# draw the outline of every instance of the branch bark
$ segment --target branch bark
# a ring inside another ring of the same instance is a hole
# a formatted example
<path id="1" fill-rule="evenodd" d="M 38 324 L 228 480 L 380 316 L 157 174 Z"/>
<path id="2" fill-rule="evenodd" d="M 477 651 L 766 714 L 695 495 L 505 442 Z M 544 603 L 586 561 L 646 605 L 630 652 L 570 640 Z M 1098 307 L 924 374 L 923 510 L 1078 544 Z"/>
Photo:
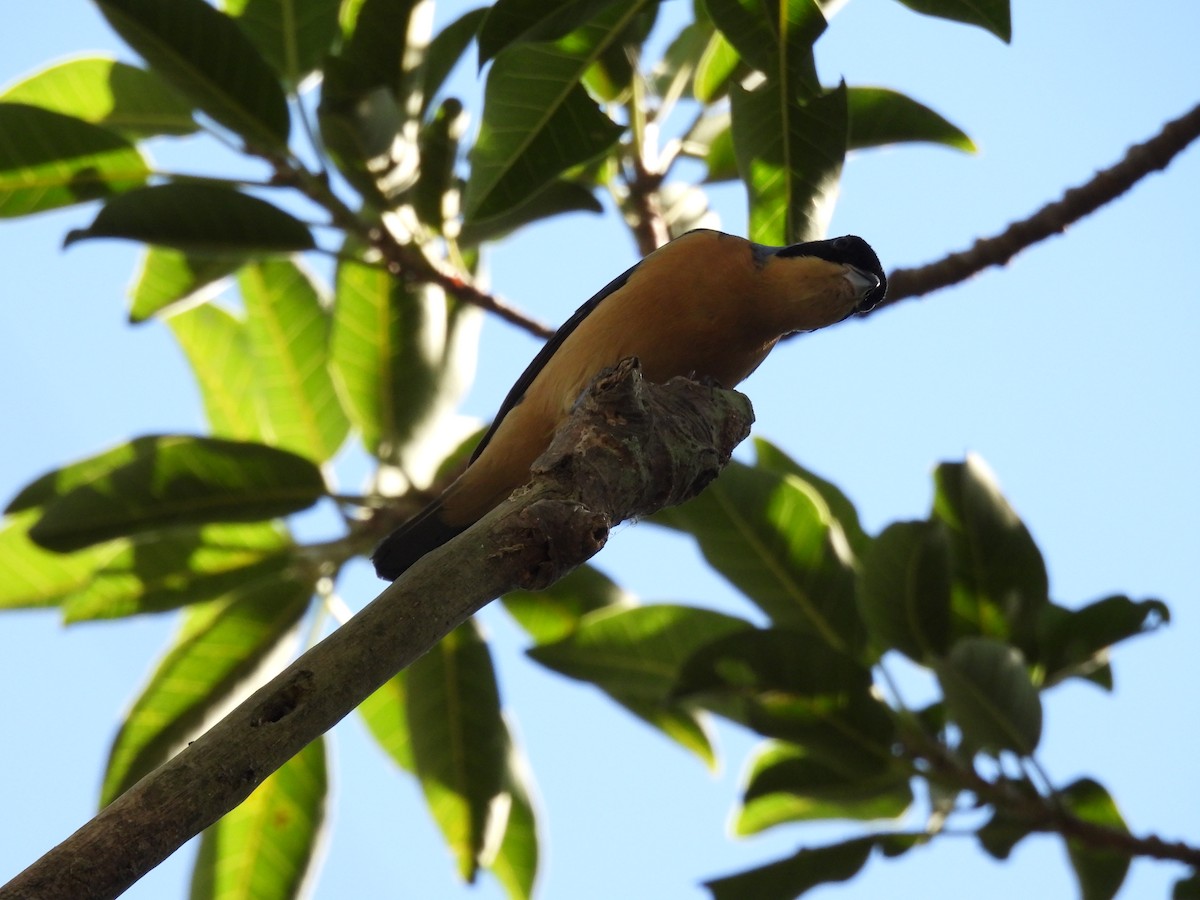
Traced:
<path id="1" fill-rule="evenodd" d="M 678 378 L 663 386 L 644 382 L 637 360 L 627 360 L 594 379 L 546 452 L 534 463 L 532 482 L 452 542 L 426 556 L 346 624 L 301 657 L 200 738 L 143 779 L 0 890 L 0 900 L 116 897 L 187 841 L 244 800 L 268 775 L 349 713 L 372 692 L 495 597 L 515 588 L 543 589 L 599 551 L 612 525 L 690 499 L 719 474 L 736 445 L 748 435 L 754 415 L 745 396 Z"/>
<path id="2" fill-rule="evenodd" d="M 1012 223 L 1001 233 L 992 237 L 979 239 L 966 251 L 953 253 L 938 261 L 916 268 L 901 268 L 888 274 L 889 295 L 880 309 L 906 298 L 923 295 L 960 282 L 989 267 L 1004 265 L 1021 251 L 1055 234 L 1062 233 L 1070 225 L 1120 196 L 1149 174 L 1166 168 L 1175 157 L 1200 136 L 1200 104 L 1186 114 L 1164 125 L 1156 136 L 1145 142 L 1131 147 L 1120 162 L 1097 173 L 1086 183 L 1066 191 L 1060 199 L 1050 203 L 1028 218 Z"/>

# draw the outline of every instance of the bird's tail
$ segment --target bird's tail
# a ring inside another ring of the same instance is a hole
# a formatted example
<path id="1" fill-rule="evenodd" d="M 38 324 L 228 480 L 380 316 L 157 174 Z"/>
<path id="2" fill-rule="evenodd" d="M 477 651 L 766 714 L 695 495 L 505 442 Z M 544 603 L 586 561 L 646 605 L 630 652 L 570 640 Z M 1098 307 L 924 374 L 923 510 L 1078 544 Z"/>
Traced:
<path id="1" fill-rule="evenodd" d="M 392 582 L 424 555 L 445 543 L 466 529 L 466 525 L 452 525 L 444 522 L 441 499 L 434 501 L 386 537 L 376 548 L 371 558 L 379 577 Z"/>

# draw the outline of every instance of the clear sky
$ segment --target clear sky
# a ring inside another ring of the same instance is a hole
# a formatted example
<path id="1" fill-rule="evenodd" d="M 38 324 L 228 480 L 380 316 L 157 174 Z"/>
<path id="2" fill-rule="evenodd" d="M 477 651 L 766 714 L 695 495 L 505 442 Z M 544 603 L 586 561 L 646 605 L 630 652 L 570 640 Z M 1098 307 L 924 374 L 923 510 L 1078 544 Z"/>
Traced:
<path id="1" fill-rule="evenodd" d="M 1059 785 L 1087 774 L 1108 785 L 1133 831 L 1200 842 L 1200 733 L 1194 699 L 1200 629 L 1195 531 L 1200 489 L 1196 393 L 1200 387 L 1199 148 L 1193 146 L 1166 171 L 1060 236 L 963 285 L 783 346 L 746 384 L 763 435 L 847 490 L 871 529 L 927 511 L 932 466 L 974 450 L 987 459 L 1044 551 L 1056 601 L 1072 606 L 1115 592 L 1166 599 L 1176 616 L 1170 628 L 1117 651 L 1115 696 L 1072 684 L 1049 694 L 1041 760 Z M 817 45 L 824 81 L 895 87 L 934 107 L 969 133 L 982 148 L 976 157 L 925 146 L 866 152 L 849 160 L 832 231 L 866 236 L 889 268 L 931 261 L 1028 214 L 1200 100 L 1195 44 L 1200 8 L 1193 0 L 1039 2 L 1016 0 L 1011 47 L 980 31 L 916 15 L 891 0 L 852 0 Z M 788 827 L 745 842 L 724 835 L 751 739 L 721 728 L 722 770 L 715 774 L 588 688 L 542 671 L 522 655 L 522 639 L 498 609 L 484 612 L 515 732 L 531 758 L 544 817 L 543 898 L 699 898 L 701 879 L 738 871 L 846 833 L 843 828 Z M 126 326 L 124 293 L 137 255 L 132 246 L 94 241 L 60 252 L 63 233 L 90 220 L 91 209 L 78 208 L 0 224 L 0 419 L 7 424 L 0 463 L 3 498 L 45 470 L 141 433 L 203 430 L 200 407 L 179 353 L 162 325 Z M 0 616 L 0 882 L 85 822 L 93 811 L 104 760 L 121 713 L 174 628 L 171 616 L 62 629 L 51 612 Z M 497 898 L 501 892 L 487 876 L 476 889 L 460 887 L 416 789 L 390 766 L 353 717 L 334 731 L 332 834 L 317 897 Z M 1002 865 L 984 856 L 970 838 L 946 838 L 897 862 L 873 860 L 860 878 L 812 897 L 1058 898 L 1075 892 L 1063 851 L 1052 838 L 1030 838 Z M 558 321 L 634 259 L 631 241 L 612 216 L 557 220 L 490 249 L 487 260 L 494 289 L 545 321 Z M 595 563 L 647 601 L 681 601 L 750 613 L 681 539 L 641 525 L 621 527 Z M 10 12 L 0 33 L 0 84 L 64 55 L 96 49 L 129 57 L 88 2 L 51 0 Z M 485 326 L 478 382 L 465 411 L 486 419 L 537 346 L 501 322 Z M 153 872 L 127 895 L 142 899 L 186 896 L 190 848 Z M 1164 897 L 1182 867 L 1138 862 L 1121 897 Z M 726 231 L 744 230 L 744 204 L 737 189 L 712 192 Z M 341 585 L 346 602 L 358 609 L 380 586 L 360 564 Z M 438 18 L 453 17 L 469 4 L 446 2 Z"/>

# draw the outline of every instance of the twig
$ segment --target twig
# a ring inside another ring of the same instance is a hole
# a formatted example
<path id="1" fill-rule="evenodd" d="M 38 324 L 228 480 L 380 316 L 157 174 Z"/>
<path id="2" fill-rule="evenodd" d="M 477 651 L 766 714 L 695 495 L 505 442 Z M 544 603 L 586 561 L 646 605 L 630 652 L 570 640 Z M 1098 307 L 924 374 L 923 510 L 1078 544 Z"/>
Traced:
<path id="1" fill-rule="evenodd" d="M 455 540 L 427 555 L 352 619 L 306 653 L 206 733 L 120 796 L 78 831 L 0 889 L 0 900 L 86 900 L 116 897 L 187 841 L 241 802 L 273 771 L 344 717 L 377 688 L 496 596 L 518 587 L 529 590 L 544 588 L 600 550 L 615 523 L 690 499 L 715 477 L 748 432 L 754 416 L 744 396 L 682 379 L 658 386 L 643 381 L 636 360 L 627 360 L 596 378 L 532 470 L 532 482 Z"/>
<path id="2" fill-rule="evenodd" d="M 1099 172 L 1084 184 L 1066 191 L 1061 199 L 1050 203 L 1028 218 L 1012 223 L 999 235 L 977 240 L 969 250 L 954 253 L 940 260 L 921 267 L 896 270 L 889 274 L 889 295 L 881 308 L 906 298 L 923 295 L 960 282 L 989 267 L 1003 265 L 1020 252 L 1038 242 L 1063 231 L 1071 224 L 1118 197 L 1150 173 L 1166 168 L 1177 155 L 1200 136 L 1200 104 L 1186 114 L 1166 124 L 1154 138 L 1130 148 L 1120 162 Z"/>

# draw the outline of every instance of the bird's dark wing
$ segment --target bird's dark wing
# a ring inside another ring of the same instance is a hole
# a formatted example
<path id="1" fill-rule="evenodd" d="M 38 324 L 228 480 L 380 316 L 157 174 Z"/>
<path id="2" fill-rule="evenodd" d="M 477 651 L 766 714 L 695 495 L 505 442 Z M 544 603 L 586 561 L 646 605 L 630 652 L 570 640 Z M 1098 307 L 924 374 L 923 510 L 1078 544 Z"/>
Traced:
<path id="1" fill-rule="evenodd" d="M 481 454 L 488 444 L 507 413 L 520 403 L 532 382 L 565 340 L 603 300 L 623 287 L 641 263 L 639 262 L 614 279 L 589 299 L 552 335 L 513 385 L 495 416 L 491 426 L 476 448 L 471 457 L 471 463 Z"/>

